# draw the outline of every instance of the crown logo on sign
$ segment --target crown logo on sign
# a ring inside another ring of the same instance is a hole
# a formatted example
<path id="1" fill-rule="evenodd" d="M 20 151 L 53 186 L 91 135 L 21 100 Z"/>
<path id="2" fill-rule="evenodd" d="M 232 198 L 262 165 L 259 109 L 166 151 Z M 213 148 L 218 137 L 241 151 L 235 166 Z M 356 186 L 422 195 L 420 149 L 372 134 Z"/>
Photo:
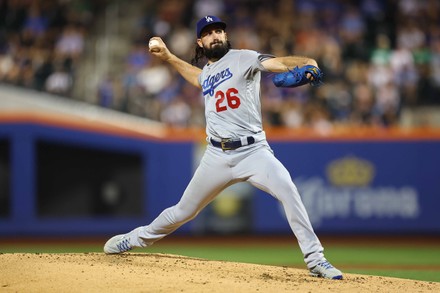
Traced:
<path id="1" fill-rule="evenodd" d="M 355 156 L 349 156 L 344 158 L 333 161 L 327 166 L 327 176 L 329 181 L 335 186 L 366 186 L 371 183 L 374 176 L 375 172 L 374 166 L 368 161 L 354 157 Z"/>

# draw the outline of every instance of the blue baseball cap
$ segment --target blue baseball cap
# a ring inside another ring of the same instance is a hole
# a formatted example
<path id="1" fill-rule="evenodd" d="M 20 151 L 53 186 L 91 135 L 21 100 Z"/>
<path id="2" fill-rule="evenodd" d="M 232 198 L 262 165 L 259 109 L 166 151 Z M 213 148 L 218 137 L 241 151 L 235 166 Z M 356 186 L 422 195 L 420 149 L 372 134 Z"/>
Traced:
<path id="1" fill-rule="evenodd" d="M 199 20 L 197 23 L 197 38 L 200 38 L 202 30 L 206 27 L 213 24 L 217 24 L 221 25 L 224 30 L 226 27 L 226 23 L 225 23 L 219 18 L 215 16 L 207 15 Z"/>

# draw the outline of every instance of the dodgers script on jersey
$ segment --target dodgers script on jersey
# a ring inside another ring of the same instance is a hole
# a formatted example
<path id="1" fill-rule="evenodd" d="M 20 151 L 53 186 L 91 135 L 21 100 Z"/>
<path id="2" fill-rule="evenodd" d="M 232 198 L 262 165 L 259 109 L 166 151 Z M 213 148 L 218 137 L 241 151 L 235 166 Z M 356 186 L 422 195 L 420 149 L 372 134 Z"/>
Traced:
<path id="1" fill-rule="evenodd" d="M 236 138 L 258 134 L 263 132 L 262 125 L 260 90 L 261 71 L 266 71 L 260 62 L 275 56 L 263 54 L 250 50 L 229 50 L 229 52 L 218 61 L 204 66 L 203 70 L 199 77 L 199 81 L 202 87 L 203 94 L 205 101 L 206 128 L 207 136 L 218 139 L 223 138 Z"/>

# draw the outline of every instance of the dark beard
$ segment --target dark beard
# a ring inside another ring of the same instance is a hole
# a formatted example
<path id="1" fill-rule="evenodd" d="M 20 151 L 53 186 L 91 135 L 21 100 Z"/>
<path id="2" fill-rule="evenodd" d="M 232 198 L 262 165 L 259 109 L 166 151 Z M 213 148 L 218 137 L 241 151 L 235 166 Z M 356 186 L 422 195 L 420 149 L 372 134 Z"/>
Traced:
<path id="1" fill-rule="evenodd" d="M 204 53 L 205 57 L 209 60 L 214 60 L 214 61 L 218 60 L 224 56 L 229 50 L 229 47 L 227 43 L 222 43 L 221 45 L 217 45 L 211 48 L 204 48 Z"/>

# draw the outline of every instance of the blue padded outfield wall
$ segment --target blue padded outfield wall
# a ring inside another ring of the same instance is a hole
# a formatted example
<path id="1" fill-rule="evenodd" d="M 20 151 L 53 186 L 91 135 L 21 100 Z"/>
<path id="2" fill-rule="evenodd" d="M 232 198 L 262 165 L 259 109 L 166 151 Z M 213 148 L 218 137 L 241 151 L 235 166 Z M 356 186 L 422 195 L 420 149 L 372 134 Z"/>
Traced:
<path id="1" fill-rule="evenodd" d="M 164 141 L 156 139 L 138 138 L 47 125 L 26 123 L 1 123 L 0 131 L 0 236 L 58 235 L 104 235 L 123 232 L 151 221 L 165 208 L 177 203 L 191 177 L 204 146 L 200 141 Z M 358 140 L 270 141 L 275 154 L 290 172 L 300 192 L 316 231 L 327 233 L 440 233 L 440 139 Z M 291 233 L 281 206 L 269 195 L 247 184 L 238 184 L 227 189 L 196 218 L 179 229 L 176 233 Z"/>
<path id="2" fill-rule="evenodd" d="M 334 142 L 314 143 L 310 142 L 292 143 L 274 143 L 273 148 L 278 157 L 290 171 L 300 192 L 314 227 L 319 231 L 360 233 L 364 232 L 411 233 L 440 233 L 440 214 L 438 209 L 440 202 L 440 141 L 400 141 L 396 142 L 364 141 L 354 142 Z M 267 215 L 263 218 L 258 216 L 256 226 L 262 230 L 282 230 L 287 228 L 282 222 L 279 210 L 272 205 L 266 197 L 258 197 L 256 207 L 257 213 Z"/>

